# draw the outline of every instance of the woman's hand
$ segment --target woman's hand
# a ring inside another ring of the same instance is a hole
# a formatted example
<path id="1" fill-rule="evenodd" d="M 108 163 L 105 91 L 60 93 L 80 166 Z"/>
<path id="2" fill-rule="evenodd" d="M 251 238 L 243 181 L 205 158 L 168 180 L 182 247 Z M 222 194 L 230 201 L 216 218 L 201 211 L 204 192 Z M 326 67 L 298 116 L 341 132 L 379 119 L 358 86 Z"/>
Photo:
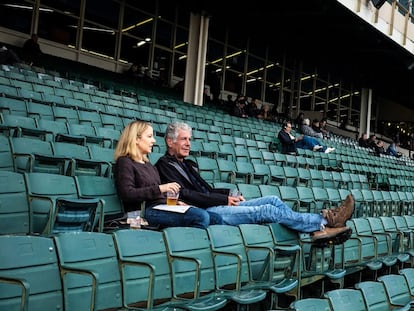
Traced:
<path id="1" fill-rule="evenodd" d="M 176 182 L 170 182 L 172 183 L 163 184 L 159 185 L 159 188 L 161 193 L 165 193 L 170 191 L 176 193 L 178 193 L 180 190 L 180 185 Z"/>

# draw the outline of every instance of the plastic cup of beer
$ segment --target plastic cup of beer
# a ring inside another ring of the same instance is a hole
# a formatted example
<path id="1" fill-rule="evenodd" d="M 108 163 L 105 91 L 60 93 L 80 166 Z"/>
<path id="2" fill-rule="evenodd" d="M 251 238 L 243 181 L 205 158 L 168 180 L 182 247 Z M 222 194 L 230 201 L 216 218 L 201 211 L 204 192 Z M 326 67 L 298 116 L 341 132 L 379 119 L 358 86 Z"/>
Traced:
<path id="1" fill-rule="evenodd" d="M 177 205 L 178 200 L 179 196 L 179 194 L 178 192 L 174 192 L 170 191 L 168 192 L 167 193 L 167 205 Z"/>

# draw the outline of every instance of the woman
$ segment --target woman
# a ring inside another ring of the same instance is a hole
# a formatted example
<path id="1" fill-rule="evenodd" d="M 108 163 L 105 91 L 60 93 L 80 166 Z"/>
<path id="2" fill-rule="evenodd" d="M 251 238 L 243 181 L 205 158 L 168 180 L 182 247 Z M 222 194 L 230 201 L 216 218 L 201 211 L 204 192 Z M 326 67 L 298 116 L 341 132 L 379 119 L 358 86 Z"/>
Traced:
<path id="1" fill-rule="evenodd" d="M 152 152 L 152 148 L 156 141 L 155 140 L 152 126 L 149 123 L 141 121 L 133 121 L 125 127 L 116 146 L 114 158 L 116 162 L 114 168 L 114 176 L 118 194 L 124 204 L 124 208 L 127 212 L 136 210 L 140 208 L 140 204 L 145 201 L 145 218 L 151 226 L 167 227 L 178 226 L 189 226 L 201 228 L 205 228 L 211 223 L 221 223 L 221 219 L 218 215 L 214 215 L 210 220 L 210 214 L 206 210 L 194 207 L 190 207 L 184 212 L 174 212 L 162 210 L 155 210 L 156 206 L 166 205 L 166 193 L 170 191 L 178 193 L 180 189 L 180 185 L 175 182 L 161 184 L 159 173 L 155 167 L 149 162 L 148 155 Z M 184 205 L 184 203 L 179 201 L 177 205 Z"/>

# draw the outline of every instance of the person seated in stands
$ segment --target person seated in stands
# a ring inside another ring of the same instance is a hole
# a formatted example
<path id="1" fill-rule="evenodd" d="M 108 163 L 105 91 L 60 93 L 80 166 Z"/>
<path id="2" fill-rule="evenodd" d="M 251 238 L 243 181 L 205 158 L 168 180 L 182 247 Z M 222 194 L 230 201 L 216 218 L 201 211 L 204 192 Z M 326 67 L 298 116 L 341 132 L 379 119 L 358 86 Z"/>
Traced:
<path id="1" fill-rule="evenodd" d="M 260 113 L 259 105 L 258 100 L 259 99 L 254 98 L 249 102 L 248 102 L 245 108 L 246 114 L 250 117 L 252 117 L 257 118 Z"/>
<path id="2" fill-rule="evenodd" d="M 375 144 L 373 148 L 376 155 L 386 154 L 386 151 L 384 146 L 384 142 L 381 140 L 377 140 L 375 143 Z"/>
<path id="3" fill-rule="evenodd" d="M 281 144 L 281 148 L 282 148 L 281 152 L 285 154 L 297 154 L 297 148 L 305 149 L 322 152 L 329 153 L 335 150 L 335 148 L 328 147 L 320 143 L 316 138 L 305 135 L 295 136 L 291 133 L 292 128 L 292 124 L 289 120 L 283 123 L 282 129 L 278 132 L 278 138 Z"/>
<path id="4" fill-rule="evenodd" d="M 222 220 L 220 216 L 205 209 L 190 207 L 183 213 L 156 210 L 152 208 L 159 205 L 165 205 L 167 200 L 167 192 L 179 192 L 181 187 L 179 183 L 175 182 L 162 183 L 157 170 L 149 161 L 148 156 L 152 151 L 155 140 L 152 126 L 148 123 L 143 121 L 138 120 L 130 123 L 125 127 L 119 139 L 114 153 L 115 163 L 113 172 L 118 195 L 122 201 L 126 212 L 131 212 L 139 209 L 141 202 L 145 202 L 145 216 L 151 225 L 162 225 L 163 227 L 186 226 L 205 228 L 211 224 L 221 224 Z"/>
<path id="5" fill-rule="evenodd" d="M 329 139 L 330 137 L 330 133 L 328 129 L 327 128 L 327 120 L 328 119 L 324 118 L 319 121 L 319 129 L 320 131 L 323 135 L 324 139 Z"/>
<path id="6" fill-rule="evenodd" d="M 19 57 L 13 50 L 6 47 L 7 46 L 2 46 L 0 49 L 0 64 L 7 64 L 12 65 L 16 63 L 20 63 L 21 61 Z"/>
<path id="7" fill-rule="evenodd" d="M 236 99 L 233 110 L 233 115 L 237 117 L 244 118 L 248 118 L 248 116 L 246 110 L 246 100 L 244 96 L 241 95 Z"/>
<path id="8" fill-rule="evenodd" d="M 300 128 L 302 125 L 305 118 L 305 116 L 304 112 L 301 112 L 297 115 L 296 120 L 295 118 L 293 125 L 294 123 L 295 128 L 300 129 Z"/>
<path id="9" fill-rule="evenodd" d="M 168 125 L 166 129 L 165 138 L 167 149 L 166 154 L 160 158 L 155 165 L 158 169 L 162 183 L 167 184 L 176 181 L 180 186 L 180 200 L 191 206 L 196 206 L 203 210 L 217 214 L 221 216 L 224 224 L 230 225 L 249 224 L 259 224 L 275 222 L 280 223 L 299 232 L 310 233 L 313 241 L 328 240 L 335 237 L 346 240 L 351 230 L 345 226 L 346 219 L 351 217 L 354 207 L 354 200 L 350 194 L 338 208 L 325 209 L 319 214 L 295 212 L 276 196 L 268 196 L 247 200 L 240 194 L 236 196 L 231 196 L 228 189 L 214 189 L 200 176 L 197 163 L 187 158 L 190 153 L 191 145 L 192 129 L 187 123 L 176 122 Z M 155 209 L 146 209 L 146 216 L 149 223 L 162 224 L 168 216 Z"/>
<path id="10" fill-rule="evenodd" d="M 310 126 L 310 122 L 309 118 L 305 118 L 301 127 L 300 128 L 301 133 L 304 135 L 310 136 L 311 137 L 315 137 L 321 139 L 323 138 L 323 136 L 321 132 L 317 132 Z"/>
<path id="11" fill-rule="evenodd" d="M 397 147 L 399 146 L 399 143 L 393 141 L 388 147 L 386 151 L 386 154 L 397 157 L 401 157 L 403 155 L 398 151 Z"/>
<path id="12" fill-rule="evenodd" d="M 26 40 L 22 48 L 22 58 L 27 64 L 32 65 L 38 65 L 43 54 L 43 53 L 38 42 L 38 35 L 36 34 L 32 34 L 30 38 Z"/>
<path id="13" fill-rule="evenodd" d="M 369 148 L 369 144 L 368 135 L 367 133 L 363 133 L 359 139 L 358 140 L 358 145 L 361 147 L 365 148 Z"/>

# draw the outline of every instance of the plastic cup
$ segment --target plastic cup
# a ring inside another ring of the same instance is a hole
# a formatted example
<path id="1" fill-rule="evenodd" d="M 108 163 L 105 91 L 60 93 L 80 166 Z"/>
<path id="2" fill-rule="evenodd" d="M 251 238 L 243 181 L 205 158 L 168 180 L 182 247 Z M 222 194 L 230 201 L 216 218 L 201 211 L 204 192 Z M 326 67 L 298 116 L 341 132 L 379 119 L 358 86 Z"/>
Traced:
<path id="1" fill-rule="evenodd" d="M 179 195 L 178 191 L 177 193 L 170 191 L 168 192 L 167 193 L 167 205 L 177 205 L 178 200 L 179 196 Z"/>

